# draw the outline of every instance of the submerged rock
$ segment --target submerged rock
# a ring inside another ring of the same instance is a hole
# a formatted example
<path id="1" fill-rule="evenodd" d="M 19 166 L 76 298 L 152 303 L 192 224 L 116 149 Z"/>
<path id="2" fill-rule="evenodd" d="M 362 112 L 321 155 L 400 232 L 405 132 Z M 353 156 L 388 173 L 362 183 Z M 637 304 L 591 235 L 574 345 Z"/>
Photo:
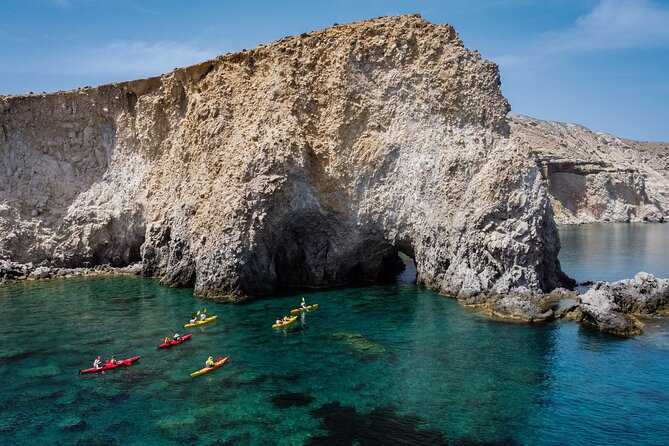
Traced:
<path id="1" fill-rule="evenodd" d="M 293 407 L 301 407 L 306 406 L 312 403 L 316 398 L 300 393 L 285 393 L 283 394 L 278 394 L 271 397 L 271 403 L 276 407 L 282 409 Z"/>
<path id="2" fill-rule="evenodd" d="M 444 445 L 450 444 L 439 431 L 428 429 L 422 426 L 422 421 L 418 416 L 400 414 L 392 407 L 378 407 L 366 414 L 358 412 L 354 407 L 344 406 L 338 402 L 331 402 L 309 412 L 312 417 L 320 420 L 320 429 L 327 433 L 323 435 L 313 436 L 304 445 L 320 445 L 325 444 L 336 445 L 350 445 L 354 444 L 369 445 Z"/>
<path id="3" fill-rule="evenodd" d="M 332 335 L 333 339 L 342 341 L 348 345 L 353 350 L 358 353 L 369 356 L 377 356 L 385 354 L 387 351 L 383 346 L 367 338 L 363 334 L 357 333 L 337 332 Z"/>

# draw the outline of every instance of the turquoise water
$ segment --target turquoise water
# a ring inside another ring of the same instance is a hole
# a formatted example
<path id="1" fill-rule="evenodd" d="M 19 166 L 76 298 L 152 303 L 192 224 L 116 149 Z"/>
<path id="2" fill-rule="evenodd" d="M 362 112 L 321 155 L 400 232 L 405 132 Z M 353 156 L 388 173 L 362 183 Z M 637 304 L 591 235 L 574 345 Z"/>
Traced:
<path id="1" fill-rule="evenodd" d="M 0 287 L 0 412 L 0 444 L 209 445 L 424 445 L 529 444 L 564 445 L 626 444 L 664 445 L 669 437 L 669 322 L 663 319 L 647 320 L 647 333 L 634 339 L 617 339 L 568 322 L 528 325 L 492 321 L 450 299 L 409 284 L 306 293 L 307 302 L 321 305 L 286 329 L 271 330 L 273 320 L 299 304 L 297 296 L 285 296 L 234 306 L 192 298 L 191 291 L 162 288 L 156 281 L 132 277 L 94 277 L 38 282 Z M 97 354 L 107 358 L 113 354 L 120 358 L 142 355 L 140 362 L 99 375 L 77 375 L 79 369 L 90 367 Z M 179 328 L 193 312 L 205 306 L 219 321 L 189 330 Z M 228 365 L 193 380 L 188 374 L 202 367 L 206 357 L 232 355 Z M 156 350 L 161 338 L 170 334 L 170 328 L 195 334 L 191 340 L 170 349 Z"/>

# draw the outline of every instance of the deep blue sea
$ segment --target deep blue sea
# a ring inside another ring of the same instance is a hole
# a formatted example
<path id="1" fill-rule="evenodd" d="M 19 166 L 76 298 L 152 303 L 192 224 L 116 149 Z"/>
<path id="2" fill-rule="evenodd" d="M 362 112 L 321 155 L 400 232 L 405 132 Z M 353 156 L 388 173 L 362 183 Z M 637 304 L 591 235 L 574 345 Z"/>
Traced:
<path id="1" fill-rule="evenodd" d="M 408 283 L 386 286 L 326 291 L 261 300 L 242 305 L 219 304 L 193 297 L 191 291 L 161 287 L 156 281 L 133 277 L 93 277 L 24 283 L 0 288 L 0 444 L 125 445 L 514 445 L 667 445 L 669 441 L 669 320 L 656 318 L 646 321 L 646 333 L 633 339 L 614 338 L 567 321 L 532 325 L 494 321 L 450 299 Z M 669 224 L 563 228 L 563 267 L 579 280 L 631 277 L 641 268 L 669 277 L 666 256 L 654 256 L 659 244 L 669 240 Z M 91 367 L 94 357 L 143 357 L 137 364 L 96 375 L 78 375 L 78 369 Z M 285 329 L 271 329 L 274 320 L 298 305 L 301 296 L 321 306 Z M 193 339 L 170 349 L 155 349 L 170 329 L 193 333 Z M 208 374 L 193 379 L 188 374 L 201 368 L 207 356 L 232 356 L 227 364 Z M 217 322 L 188 330 L 180 328 L 196 310 L 206 308 L 209 315 L 218 314 Z"/>

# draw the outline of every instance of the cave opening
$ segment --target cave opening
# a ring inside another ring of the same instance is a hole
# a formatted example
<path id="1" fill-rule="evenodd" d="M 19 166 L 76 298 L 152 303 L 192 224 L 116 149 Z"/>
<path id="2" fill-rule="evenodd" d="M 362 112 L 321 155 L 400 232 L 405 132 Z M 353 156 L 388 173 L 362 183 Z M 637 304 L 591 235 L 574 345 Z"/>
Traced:
<path id="1" fill-rule="evenodd" d="M 395 275 L 394 282 L 397 284 L 415 284 L 417 281 L 417 271 L 415 263 L 414 258 L 402 250 L 398 250 L 397 254 L 399 258 L 404 264 L 404 269 Z"/>
<path id="2" fill-rule="evenodd" d="M 404 264 L 404 269 L 397 274 L 395 278 L 395 284 L 415 284 L 417 280 L 417 271 L 414 259 L 403 251 L 398 250 L 397 254 L 400 259 Z"/>

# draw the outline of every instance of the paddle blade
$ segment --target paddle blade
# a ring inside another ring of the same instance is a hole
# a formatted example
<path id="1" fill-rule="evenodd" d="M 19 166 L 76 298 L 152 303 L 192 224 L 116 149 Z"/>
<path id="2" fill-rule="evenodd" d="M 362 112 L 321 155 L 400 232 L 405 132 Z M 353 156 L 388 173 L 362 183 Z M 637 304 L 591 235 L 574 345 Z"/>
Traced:
<path id="1" fill-rule="evenodd" d="M 218 357 L 217 361 L 221 361 L 223 358 L 222 357 Z"/>
<path id="2" fill-rule="evenodd" d="M 199 316 L 200 314 L 200 310 L 198 310 L 196 314 L 196 316 Z"/>
<path id="3" fill-rule="evenodd" d="M 207 310 L 208 309 L 204 308 L 203 313 L 205 313 L 206 315 Z"/>

